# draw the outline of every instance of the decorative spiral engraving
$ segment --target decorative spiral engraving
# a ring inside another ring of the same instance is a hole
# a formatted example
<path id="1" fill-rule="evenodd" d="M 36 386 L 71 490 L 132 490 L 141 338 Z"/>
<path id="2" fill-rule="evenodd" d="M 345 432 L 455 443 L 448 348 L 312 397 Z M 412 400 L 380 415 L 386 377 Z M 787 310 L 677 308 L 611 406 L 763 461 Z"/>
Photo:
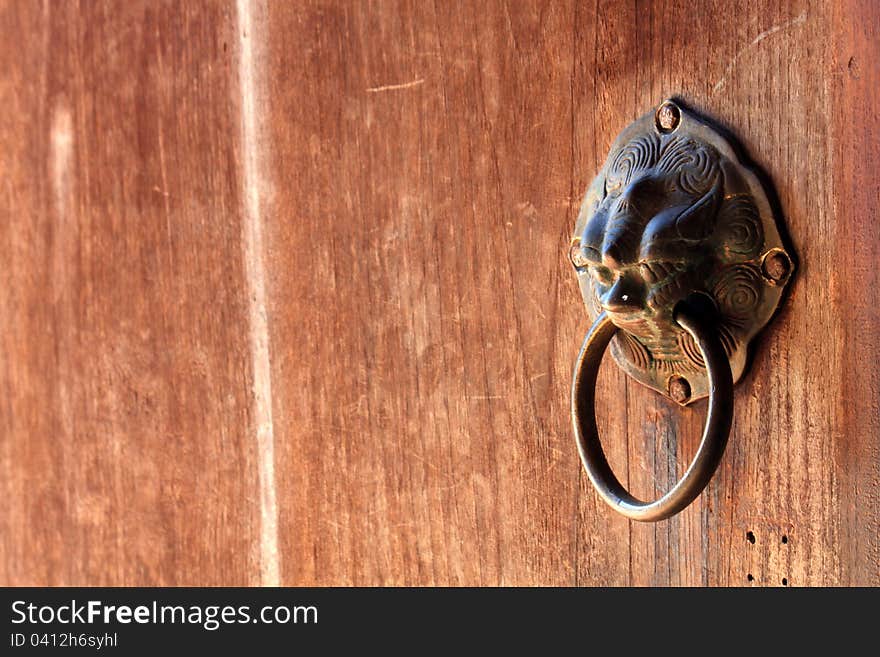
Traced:
<path id="1" fill-rule="evenodd" d="M 681 351 L 690 363 L 701 369 L 705 369 L 705 363 L 701 353 L 694 341 L 691 335 L 684 331 L 679 334 L 678 344 Z"/>
<path id="2" fill-rule="evenodd" d="M 737 195 L 724 201 L 719 214 L 717 235 L 716 240 L 724 248 L 733 253 L 745 256 L 752 256 L 756 254 L 763 244 L 763 233 L 757 208 L 751 198 L 745 195 Z"/>
<path id="3" fill-rule="evenodd" d="M 621 188 L 630 182 L 634 172 L 649 168 L 656 162 L 659 145 L 659 138 L 654 135 L 646 135 L 629 142 L 620 150 L 613 161 L 606 177 L 606 191 L 611 192 Z"/>
<path id="4" fill-rule="evenodd" d="M 726 353 L 730 357 L 737 350 L 740 340 L 738 328 L 730 323 L 726 322 L 723 322 L 719 327 L 719 336 Z"/>
<path id="5" fill-rule="evenodd" d="M 629 333 L 620 331 L 617 335 L 616 341 L 625 356 L 635 365 L 640 368 L 647 369 L 651 366 L 654 359 L 646 347 L 638 340 Z"/>
<path id="6" fill-rule="evenodd" d="M 663 146 L 659 160 L 657 164 L 657 169 L 674 177 L 679 188 L 686 193 L 699 196 L 704 194 L 712 187 L 719 175 L 719 160 L 717 151 L 708 146 L 702 145 L 692 140 L 674 137 Z"/>
<path id="7" fill-rule="evenodd" d="M 723 315 L 730 315 L 736 317 L 749 316 L 761 302 L 763 287 L 759 269 L 753 264 L 747 263 L 729 267 L 720 274 L 713 287 L 713 294 Z"/>

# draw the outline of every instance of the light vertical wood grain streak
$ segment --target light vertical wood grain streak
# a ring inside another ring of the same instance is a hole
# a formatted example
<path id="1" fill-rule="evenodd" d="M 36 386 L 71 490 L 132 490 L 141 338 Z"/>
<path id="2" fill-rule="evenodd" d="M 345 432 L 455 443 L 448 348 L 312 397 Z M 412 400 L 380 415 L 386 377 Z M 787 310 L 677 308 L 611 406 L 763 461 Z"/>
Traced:
<path id="1" fill-rule="evenodd" d="M 243 201 L 242 241 L 248 305 L 248 335 L 253 376 L 252 381 L 253 417 L 259 479 L 260 527 L 259 555 L 261 583 L 266 586 L 278 586 L 280 582 L 280 559 L 278 547 L 278 514 L 275 488 L 274 425 L 272 411 L 271 365 L 266 300 L 262 206 L 261 197 L 264 193 L 264 174 L 261 154 L 263 147 L 257 124 L 259 83 L 256 77 L 255 50 L 263 32 L 263 24 L 259 23 L 261 30 L 257 33 L 254 13 L 264 13 L 263 7 L 253 0 L 236 0 L 236 26 L 238 41 L 239 110 L 241 117 L 241 185 Z"/>

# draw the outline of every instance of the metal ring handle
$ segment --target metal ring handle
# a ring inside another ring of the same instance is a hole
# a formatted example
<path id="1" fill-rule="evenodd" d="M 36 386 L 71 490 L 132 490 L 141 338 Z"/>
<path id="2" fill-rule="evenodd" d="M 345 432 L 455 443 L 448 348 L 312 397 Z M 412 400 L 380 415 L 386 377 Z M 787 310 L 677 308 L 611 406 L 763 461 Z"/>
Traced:
<path id="1" fill-rule="evenodd" d="M 595 392 L 598 370 L 607 345 L 618 329 L 604 311 L 598 316 L 586 337 L 575 366 L 572 388 L 572 422 L 580 456 L 584 467 L 594 487 L 606 503 L 629 519 L 640 521 L 656 521 L 668 518 L 683 510 L 703 491 L 720 463 L 728 439 L 733 413 L 733 380 L 728 358 L 711 322 L 694 307 L 686 302 L 682 302 L 675 308 L 675 319 L 694 339 L 704 359 L 710 384 L 709 408 L 701 442 L 694 458 L 684 475 L 665 495 L 652 502 L 643 502 L 629 493 L 613 473 L 601 445 L 595 418 Z"/>

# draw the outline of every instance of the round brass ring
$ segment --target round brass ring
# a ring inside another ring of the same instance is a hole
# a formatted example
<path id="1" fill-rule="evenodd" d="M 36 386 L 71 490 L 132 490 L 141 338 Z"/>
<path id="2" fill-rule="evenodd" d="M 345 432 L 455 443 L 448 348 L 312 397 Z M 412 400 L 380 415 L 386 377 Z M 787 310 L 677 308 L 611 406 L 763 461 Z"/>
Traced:
<path id="1" fill-rule="evenodd" d="M 705 488 L 720 463 L 728 439 L 733 413 L 733 379 L 727 355 L 711 321 L 686 302 L 682 302 L 675 308 L 675 321 L 693 337 L 703 356 L 709 380 L 709 407 L 700 445 L 694 458 L 684 475 L 665 495 L 652 502 L 641 501 L 628 492 L 613 473 L 600 442 L 595 415 L 596 380 L 602 358 L 608 344 L 618 329 L 604 311 L 599 315 L 587 335 L 576 362 L 572 387 L 572 421 L 581 461 L 593 485 L 604 501 L 621 514 L 632 520 L 650 522 L 669 518 L 686 508 Z"/>

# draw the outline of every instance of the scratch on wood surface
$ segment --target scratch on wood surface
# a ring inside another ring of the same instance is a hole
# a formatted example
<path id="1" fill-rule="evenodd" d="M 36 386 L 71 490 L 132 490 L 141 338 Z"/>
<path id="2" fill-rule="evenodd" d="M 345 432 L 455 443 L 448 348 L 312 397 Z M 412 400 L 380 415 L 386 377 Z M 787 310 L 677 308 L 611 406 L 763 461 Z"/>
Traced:
<path id="1" fill-rule="evenodd" d="M 271 375 L 266 300 L 265 269 L 264 269 L 260 196 L 259 144 L 257 138 L 252 9 L 252 0 L 237 0 L 237 30 L 239 37 L 239 91 L 241 98 L 241 139 L 243 155 L 242 182 L 244 201 L 243 234 L 243 253 L 248 292 L 249 344 L 253 370 L 252 395 L 253 413 L 256 431 L 260 510 L 260 542 L 259 547 L 260 583 L 265 586 L 278 586 L 280 582 L 280 559 L 278 545 L 278 518 L 274 466 L 274 429 L 272 411 Z"/>
<path id="2" fill-rule="evenodd" d="M 418 86 L 425 82 L 424 77 L 410 82 L 372 87 L 365 89 L 369 93 L 373 93 L 406 89 Z"/>
<path id="3" fill-rule="evenodd" d="M 727 78 L 742 56 L 766 39 L 777 33 L 804 23 L 807 18 L 806 10 L 798 16 L 788 21 L 773 26 L 757 35 L 747 46 L 738 52 L 728 64 L 723 74 L 713 87 L 713 95 L 721 90 L 727 82 Z"/>
<path id="4" fill-rule="evenodd" d="M 157 124 L 160 170 L 162 188 L 165 192 L 163 196 L 165 219 L 166 236 L 168 240 L 168 245 L 172 244 L 171 213 L 168 190 L 169 189 L 167 171 L 165 152 L 163 128 L 163 121 L 161 115 L 157 113 Z M 160 78 L 165 79 L 165 72 L 161 46 L 161 40 L 158 23 L 155 30 L 156 44 L 156 56 Z M 169 249 L 169 253 L 170 269 L 173 270 L 173 251 Z"/>

